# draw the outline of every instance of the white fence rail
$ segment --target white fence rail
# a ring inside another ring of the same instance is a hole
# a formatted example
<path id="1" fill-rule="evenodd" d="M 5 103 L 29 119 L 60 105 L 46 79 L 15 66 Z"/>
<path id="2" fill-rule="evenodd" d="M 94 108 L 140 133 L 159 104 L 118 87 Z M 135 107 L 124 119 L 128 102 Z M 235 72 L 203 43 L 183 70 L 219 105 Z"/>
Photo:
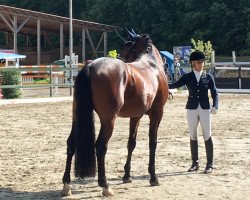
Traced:
<path id="1" fill-rule="evenodd" d="M 37 71 L 43 71 L 47 74 L 49 79 L 49 83 L 47 84 L 37 84 L 33 82 L 33 77 L 31 76 L 23 76 L 22 80 L 22 84 L 18 85 L 1 85 L 0 83 L 0 89 L 9 88 L 49 88 L 50 92 L 50 98 L 51 96 L 52 98 L 53 94 L 52 92 L 53 88 L 58 89 L 58 87 L 68 87 L 70 90 L 70 95 L 72 95 L 72 88 L 74 84 L 72 78 L 68 81 L 63 81 L 62 78 L 58 78 L 60 74 L 64 74 L 66 71 L 77 70 L 79 71 L 82 68 L 73 68 L 67 67 L 53 68 L 52 66 L 49 66 L 45 67 L 33 67 L 32 70 Z M 20 68 L 2 67 L 1 69 L 0 67 L 0 72 L 3 71 L 18 71 L 22 73 L 25 73 L 31 70 L 30 68 Z"/>
<path id="2" fill-rule="evenodd" d="M 236 59 L 235 51 L 232 52 L 232 62 L 215 62 L 215 54 L 213 50 L 211 60 L 211 66 L 214 70 L 214 76 L 216 83 L 217 86 L 221 92 L 226 91 L 230 92 L 234 91 L 235 92 L 236 91 L 240 93 L 250 93 L 250 72 L 249 74 L 250 68 L 250 62 L 237 62 Z M 228 71 L 232 73 L 236 71 L 237 75 L 231 76 L 227 75 L 231 73 L 226 73 L 224 72 Z M 227 74 L 223 77 L 220 76 L 222 73 Z M 243 73 L 248 75 L 244 75 L 243 77 Z"/>

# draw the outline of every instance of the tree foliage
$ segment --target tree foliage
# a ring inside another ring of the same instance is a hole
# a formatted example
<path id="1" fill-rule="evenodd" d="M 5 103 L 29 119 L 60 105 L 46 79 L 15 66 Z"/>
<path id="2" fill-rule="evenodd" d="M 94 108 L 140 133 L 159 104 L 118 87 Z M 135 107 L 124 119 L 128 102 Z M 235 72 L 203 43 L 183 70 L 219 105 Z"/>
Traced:
<path id="1" fill-rule="evenodd" d="M 197 50 L 203 52 L 205 56 L 206 60 L 207 61 L 211 61 L 211 55 L 213 50 L 212 45 L 210 41 L 205 42 L 200 40 L 196 41 L 193 39 L 191 39 L 191 42 L 193 46 L 192 52 L 193 51 Z"/>
<path id="2" fill-rule="evenodd" d="M 216 54 L 231 54 L 231 50 L 240 53 L 245 54 L 250 52 L 250 0 L 174 0 L 125 0 L 73 0 L 73 17 L 82 19 L 87 21 L 91 21 L 124 27 L 133 28 L 136 32 L 149 34 L 155 44 L 159 49 L 172 51 L 173 46 L 190 45 L 191 37 L 195 40 L 210 41 L 213 45 Z M 64 16 L 68 16 L 68 0 L 63 0 L 52 1 L 44 0 L 37 1 L 31 0 L 24 0 L 20 1 L 12 0 L 0 0 L 0 3 L 13 6 L 40 11 Z M 119 38 L 115 34 L 111 34 L 109 42 L 109 47 L 113 48 L 118 45 Z"/>

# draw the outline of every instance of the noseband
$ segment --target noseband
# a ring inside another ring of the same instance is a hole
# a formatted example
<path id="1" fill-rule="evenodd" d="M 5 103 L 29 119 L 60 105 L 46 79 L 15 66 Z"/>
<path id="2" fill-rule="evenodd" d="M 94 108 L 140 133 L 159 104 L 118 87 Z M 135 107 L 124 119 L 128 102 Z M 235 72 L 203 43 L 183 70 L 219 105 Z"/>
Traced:
<path id="1" fill-rule="evenodd" d="M 146 34 L 139 35 L 135 33 L 136 32 L 132 29 L 130 32 L 127 28 L 125 28 L 130 39 L 130 40 L 125 42 L 124 46 L 128 44 L 130 45 L 131 43 L 131 48 L 126 52 L 121 54 L 125 54 L 125 56 L 121 57 L 118 54 L 117 58 L 122 60 L 125 62 L 127 62 L 129 58 L 133 56 L 133 60 L 131 61 L 135 61 L 138 57 L 139 58 L 141 54 L 145 53 L 149 53 L 152 49 L 152 41 L 148 35 Z M 137 42 L 139 39 L 139 45 Z M 125 40 L 122 37 L 123 41 Z M 139 49 L 136 48 L 138 47 Z M 132 53 L 130 52 L 133 51 Z M 136 47 L 135 45 L 136 43 Z M 138 52 L 140 53 L 137 53 Z"/>
<path id="2" fill-rule="evenodd" d="M 128 58 L 132 55 L 134 57 L 132 57 L 134 61 L 136 58 L 134 44 L 136 43 L 133 41 L 127 41 L 127 43 L 132 43 L 131 47 L 127 53 L 126 54 L 124 58 L 122 56 L 121 58 L 119 54 L 117 57 L 117 58 L 124 61 L 125 62 L 127 62 Z"/>
<path id="3" fill-rule="evenodd" d="M 145 50 L 139 53 L 136 53 L 135 48 L 135 43 L 137 42 L 131 41 L 126 42 L 130 44 L 132 44 L 130 49 L 126 54 L 124 57 L 124 58 L 119 56 L 118 54 L 117 58 L 123 60 L 125 62 L 127 62 L 130 57 L 131 57 L 133 61 L 137 59 L 140 55 L 140 54 L 147 53 L 151 50 L 151 45 L 150 47 L 151 42 L 148 43 L 146 47 L 146 44 L 144 44 L 145 46 Z"/>

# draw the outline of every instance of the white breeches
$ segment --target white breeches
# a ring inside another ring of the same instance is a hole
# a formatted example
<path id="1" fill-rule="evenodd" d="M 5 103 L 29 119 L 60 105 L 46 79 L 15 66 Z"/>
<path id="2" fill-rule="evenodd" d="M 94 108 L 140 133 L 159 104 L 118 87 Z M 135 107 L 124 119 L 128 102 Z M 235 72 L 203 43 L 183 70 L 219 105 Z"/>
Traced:
<path id="1" fill-rule="evenodd" d="M 190 136 L 191 140 L 197 140 L 198 136 L 197 134 L 197 130 L 199 122 L 200 122 L 201 127 L 204 141 L 207 141 L 211 136 L 211 124 L 210 109 L 202 109 L 199 104 L 197 108 L 198 109 L 191 110 L 193 109 L 187 109 L 187 119 Z"/>

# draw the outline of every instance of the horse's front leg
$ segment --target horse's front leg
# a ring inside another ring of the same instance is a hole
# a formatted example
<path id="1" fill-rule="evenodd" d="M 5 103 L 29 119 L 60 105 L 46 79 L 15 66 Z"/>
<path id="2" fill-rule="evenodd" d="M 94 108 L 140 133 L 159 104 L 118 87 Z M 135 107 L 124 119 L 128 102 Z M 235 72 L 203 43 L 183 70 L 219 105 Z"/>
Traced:
<path id="1" fill-rule="evenodd" d="M 132 182 L 130 173 L 131 167 L 131 161 L 133 150 L 134 150 L 136 146 L 136 142 L 137 132 L 140 120 L 142 116 L 141 117 L 133 118 L 130 119 L 130 123 L 129 138 L 127 146 L 128 152 L 126 164 L 125 163 L 124 169 L 125 173 L 123 179 L 123 183 L 128 183 Z"/>
<path id="2" fill-rule="evenodd" d="M 149 118 L 150 118 L 149 137 L 149 148 L 150 152 L 149 163 L 148 171 L 150 175 L 150 184 L 153 186 L 158 186 L 159 184 L 159 182 L 155 172 L 155 156 L 157 144 L 157 134 L 159 125 L 163 115 L 163 111 L 164 110 L 150 113 Z"/>
<path id="3" fill-rule="evenodd" d="M 61 193 L 62 196 L 67 196 L 71 195 L 70 184 L 70 174 L 72 158 L 75 152 L 75 147 L 73 135 L 73 130 L 72 130 L 70 135 L 67 140 L 67 155 L 66 166 L 63 178 L 63 183 L 64 185 L 62 190 Z"/>
<path id="4" fill-rule="evenodd" d="M 112 196 L 115 194 L 109 186 L 107 182 L 105 170 L 105 156 L 107 151 L 108 143 L 109 140 L 112 134 L 114 126 L 114 121 L 106 123 L 101 122 L 101 127 L 99 135 L 96 142 L 96 150 L 98 169 L 98 185 L 103 188 L 103 192 L 102 195 L 105 196 Z"/>

